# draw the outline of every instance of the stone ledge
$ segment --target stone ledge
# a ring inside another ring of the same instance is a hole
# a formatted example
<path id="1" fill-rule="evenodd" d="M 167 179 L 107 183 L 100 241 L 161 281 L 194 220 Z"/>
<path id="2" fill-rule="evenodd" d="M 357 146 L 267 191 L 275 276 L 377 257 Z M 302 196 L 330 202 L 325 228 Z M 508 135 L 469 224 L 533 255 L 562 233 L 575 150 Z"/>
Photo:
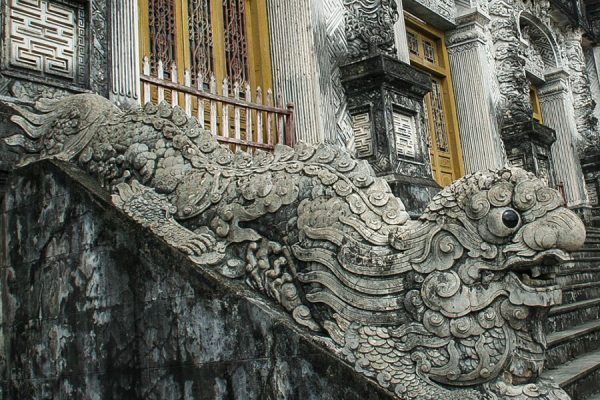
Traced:
<path id="1" fill-rule="evenodd" d="M 551 377 L 563 388 L 575 382 L 599 369 L 600 369 L 600 349 L 598 351 L 584 355 L 554 369 L 545 371 L 543 374 L 544 377 Z"/>
<path id="2" fill-rule="evenodd" d="M 600 305 L 600 298 L 595 299 L 586 300 L 558 306 L 552 307 L 548 315 L 552 316 L 566 313 L 583 309 L 590 308 L 595 306 Z"/>
<path id="3" fill-rule="evenodd" d="M 577 326 L 571 329 L 553 333 L 547 336 L 548 348 L 552 348 L 569 341 L 573 339 L 581 337 L 593 332 L 600 331 L 600 321 L 592 321 L 587 323 Z"/>

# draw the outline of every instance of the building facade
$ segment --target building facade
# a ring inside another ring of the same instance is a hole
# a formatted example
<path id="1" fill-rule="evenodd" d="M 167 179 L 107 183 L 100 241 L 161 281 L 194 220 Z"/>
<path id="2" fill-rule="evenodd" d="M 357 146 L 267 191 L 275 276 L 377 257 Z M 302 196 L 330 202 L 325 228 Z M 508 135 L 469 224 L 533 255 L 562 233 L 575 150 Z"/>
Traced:
<path id="1" fill-rule="evenodd" d="M 78 93 L 98 93 L 125 110 L 141 104 L 166 102 L 193 116 L 222 143 L 241 151 L 273 150 L 278 143 L 331 143 L 369 161 L 374 173 L 386 179 L 395 195 L 403 200 L 412 219 L 418 217 L 436 193 L 467 173 L 511 165 L 527 169 L 561 192 L 567 206 L 579 213 L 590 227 L 600 220 L 600 0 L 69 0 L 0 0 L 1 32 L 0 103 L 44 109 L 44 101 Z M 600 235 L 590 256 L 586 253 L 574 273 L 583 274 L 567 282 L 570 304 L 553 309 L 554 314 L 573 312 L 574 318 L 553 319 L 554 347 L 568 342 L 565 338 L 589 336 L 589 341 L 570 342 L 550 355 L 552 367 L 568 360 L 584 360 L 587 351 L 598 357 L 597 337 L 600 331 L 600 283 L 596 280 Z M 29 154 L 42 150 L 16 138 L 23 130 L 9 107 L 0 105 L 0 140 L 0 170 L 0 192 L 11 170 Z M 592 381 L 600 366 L 596 360 L 586 376 Z"/>

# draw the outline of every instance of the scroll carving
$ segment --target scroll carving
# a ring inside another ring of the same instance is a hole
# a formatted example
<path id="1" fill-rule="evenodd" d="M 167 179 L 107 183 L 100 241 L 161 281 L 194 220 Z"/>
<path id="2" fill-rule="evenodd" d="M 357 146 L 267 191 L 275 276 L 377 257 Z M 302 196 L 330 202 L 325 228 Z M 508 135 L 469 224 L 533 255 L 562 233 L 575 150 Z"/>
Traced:
<path id="1" fill-rule="evenodd" d="M 346 33 L 349 53 L 351 58 L 356 59 L 371 55 L 384 54 L 395 57 L 396 52 L 394 38 L 394 24 L 399 17 L 395 0 L 344 0 L 344 4 L 346 8 Z"/>

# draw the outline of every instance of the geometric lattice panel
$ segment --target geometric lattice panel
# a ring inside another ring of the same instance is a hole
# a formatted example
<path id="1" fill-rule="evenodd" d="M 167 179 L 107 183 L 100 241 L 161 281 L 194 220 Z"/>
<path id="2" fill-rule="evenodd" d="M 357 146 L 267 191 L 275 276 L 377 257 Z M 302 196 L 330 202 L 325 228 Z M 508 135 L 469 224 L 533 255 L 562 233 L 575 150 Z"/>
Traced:
<path id="1" fill-rule="evenodd" d="M 599 200 L 599 196 L 595 180 L 590 182 L 586 182 L 586 189 L 589 201 L 591 206 L 596 206 L 600 205 Z"/>
<path id="2" fill-rule="evenodd" d="M 12 69 L 16 69 L 48 77 L 63 79 L 76 83 L 84 83 L 86 76 L 86 37 L 85 10 L 83 5 L 65 1 L 47 0 L 9 0 L 6 25 L 6 36 L 8 55 L 8 66 Z"/>
<path id="3" fill-rule="evenodd" d="M 352 122 L 352 126 L 354 134 L 355 147 L 357 155 L 360 158 L 368 157 L 373 155 L 373 142 L 371 129 L 372 125 L 369 112 L 365 112 L 351 116 Z"/>
<path id="4" fill-rule="evenodd" d="M 404 114 L 397 112 L 393 112 L 393 118 L 397 155 L 400 156 L 416 157 L 416 148 L 417 136 L 415 120 L 414 116 Z"/>

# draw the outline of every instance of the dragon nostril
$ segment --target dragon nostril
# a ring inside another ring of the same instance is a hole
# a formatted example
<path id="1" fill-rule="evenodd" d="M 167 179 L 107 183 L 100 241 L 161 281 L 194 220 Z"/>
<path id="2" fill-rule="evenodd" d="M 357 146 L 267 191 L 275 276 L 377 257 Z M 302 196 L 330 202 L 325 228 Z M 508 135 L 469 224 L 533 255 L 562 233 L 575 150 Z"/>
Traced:
<path id="1" fill-rule="evenodd" d="M 508 210 L 504 211 L 502 215 L 502 221 L 506 227 L 510 228 L 514 228 L 518 225 L 519 221 L 519 215 L 513 210 Z"/>

